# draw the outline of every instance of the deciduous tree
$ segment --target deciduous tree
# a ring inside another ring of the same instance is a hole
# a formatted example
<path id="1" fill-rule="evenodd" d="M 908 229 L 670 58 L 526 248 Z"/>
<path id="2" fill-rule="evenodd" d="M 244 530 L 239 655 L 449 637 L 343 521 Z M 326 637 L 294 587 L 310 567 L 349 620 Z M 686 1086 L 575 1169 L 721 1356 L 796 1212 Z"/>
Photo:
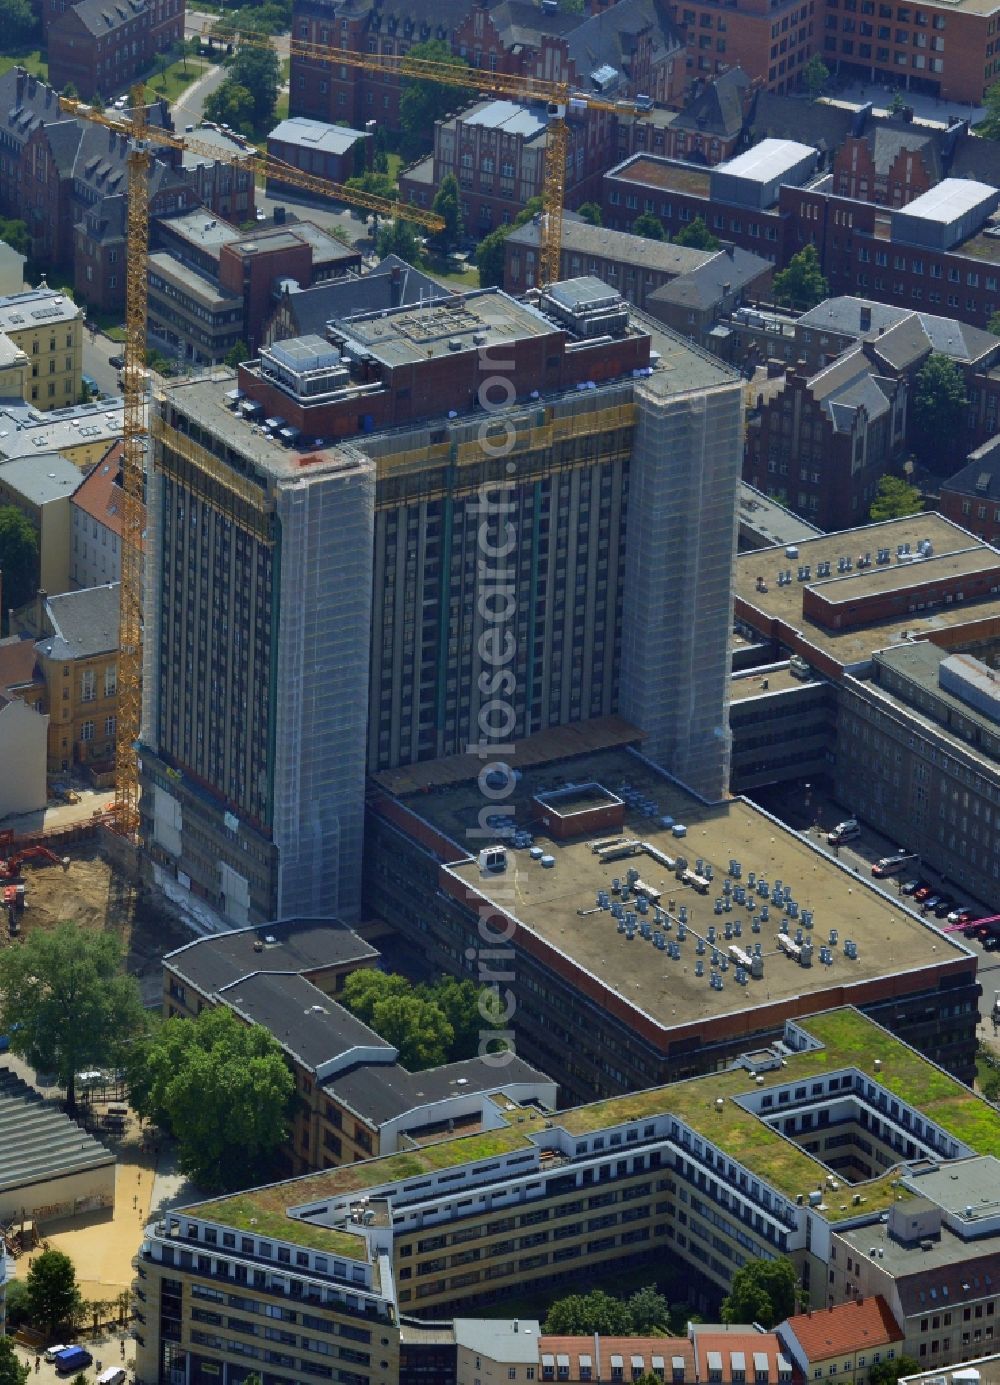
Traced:
<path id="1" fill-rule="evenodd" d="M 875 522 L 904 517 L 916 513 L 922 509 L 921 495 L 917 489 L 898 477 L 886 475 L 880 479 L 877 495 L 870 508 L 870 519 Z"/>
<path id="2" fill-rule="evenodd" d="M 412 223 L 396 218 L 379 228 L 377 239 L 377 253 L 381 259 L 393 253 L 414 267 L 419 267 L 424 260 L 423 252 Z"/>
<path id="3" fill-rule="evenodd" d="M 409 51 L 408 58 L 436 62 L 455 69 L 456 73 L 469 72 L 471 80 L 469 89 L 445 84 L 422 78 L 404 78 L 400 97 L 399 122 L 404 156 L 409 158 L 432 144 L 435 122 L 451 111 L 469 102 L 474 93 L 474 74 L 465 60 L 455 56 L 448 42 L 441 39 L 433 39 L 414 45 Z"/>
<path id="4" fill-rule="evenodd" d="M 30 1375 L 30 1370 L 29 1366 L 20 1362 L 16 1354 L 13 1342 L 9 1336 L 0 1337 L 0 1385 L 25 1385 Z"/>
<path id="5" fill-rule="evenodd" d="M 72 1111 L 75 1104 L 75 1074 L 85 1068 L 119 1066 L 131 1041 L 144 1030 L 146 1021 L 137 981 L 123 971 L 122 947 L 114 935 L 85 930 L 72 923 L 63 923 L 51 931 L 32 931 L 21 947 L 0 953 L 0 1026 L 10 1037 L 11 1049 L 38 1070 L 55 1073 L 67 1092 L 67 1104 Z"/>
<path id="6" fill-rule="evenodd" d="M 817 52 L 802 71 L 802 79 L 812 99 L 816 100 L 824 91 L 829 81 L 830 71 Z"/>
<path id="7" fill-rule="evenodd" d="M 169 1018 L 133 1049 L 127 1068 L 130 1096 L 137 1111 L 167 1126 L 178 1141 L 178 1160 L 181 1170 L 206 1189 L 227 1189 L 244 1186 L 269 1172 L 274 1150 L 285 1139 L 295 1082 L 278 1041 L 262 1026 L 245 1024 L 226 1007 L 205 1010 L 195 1019 Z"/>
<path id="8" fill-rule="evenodd" d="M 28 519 L 14 506 L 1 506 L 0 512 L 0 590 L 4 611 L 21 606 L 31 599 L 37 589 L 38 577 L 38 540 L 34 529 Z"/>
<path id="9" fill-rule="evenodd" d="M 544 1329 L 547 1334 L 564 1336 L 601 1334 L 611 1336 L 628 1336 L 632 1330 L 630 1312 L 625 1302 L 597 1289 L 583 1294 L 575 1293 L 558 1300 L 551 1305 L 545 1320 Z"/>
<path id="10" fill-rule="evenodd" d="M 920 459 L 932 470 L 945 473 L 961 444 L 967 399 L 964 381 L 958 368 L 948 356 L 935 352 L 930 355 L 916 376 L 911 403 L 911 416 L 914 446 Z"/>
<path id="11" fill-rule="evenodd" d="M 703 218 L 699 216 L 695 218 L 680 230 L 674 238 L 674 243 L 680 245 L 702 250 L 712 251 L 720 249 L 720 241 L 709 231 Z"/>
<path id="12" fill-rule="evenodd" d="M 721 1312 L 724 1323 L 759 1323 L 768 1330 L 795 1312 L 797 1281 L 794 1266 L 784 1257 L 772 1261 L 752 1260 L 734 1273 L 730 1294 L 723 1300 Z"/>
<path id="13" fill-rule="evenodd" d="M 69 1256 L 58 1250 L 48 1249 L 33 1257 L 26 1279 L 29 1319 L 50 1338 L 59 1326 L 70 1324 L 82 1305 L 73 1262 Z"/>
<path id="14" fill-rule="evenodd" d="M 657 241 L 665 241 L 667 237 L 662 223 L 652 212 L 644 212 L 633 222 L 632 231 L 637 236 Z"/>
<path id="15" fill-rule="evenodd" d="M 578 209 L 579 216 L 590 224 L 599 227 L 602 225 L 602 210 L 599 204 L 593 201 L 588 201 L 581 205 Z"/>
<path id="16" fill-rule="evenodd" d="M 827 298 L 829 290 L 827 281 L 822 272 L 815 245 L 809 244 L 792 257 L 786 269 L 774 275 L 773 292 L 775 302 L 805 311 Z"/>
<path id="17" fill-rule="evenodd" d="M 445 219 L 445 228 L 440 232 L 435 234 L 435 243 L 445 250 L 452 248 L 460 239 L 463 233 L 463 221 L 461 207 L 461 196 L 458 181 L 454 174 L 448 174 L 443 178 L 432 204 L 432 210 Z"/>

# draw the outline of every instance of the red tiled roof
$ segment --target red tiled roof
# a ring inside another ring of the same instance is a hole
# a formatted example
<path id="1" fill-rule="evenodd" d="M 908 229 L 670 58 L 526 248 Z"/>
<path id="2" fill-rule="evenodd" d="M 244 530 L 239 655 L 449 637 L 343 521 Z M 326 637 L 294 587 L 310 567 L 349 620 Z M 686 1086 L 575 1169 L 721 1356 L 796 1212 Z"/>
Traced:
<path id="1" fill-rule="evenodd" d="M 36 675 L 36 653 L 33 640 L 11 637 L 0 641 L 0 692 L 6 692 L 11 689 L 29 685 L 40 680 Z"/>
<path id="2" fill-rule="evenodd" d="M 70 502 L 121 537 L 122 526 L 121 503 L 121 489 L 114 483 L 121 465 L 124 449 L 123 443 L 119 441 L 113 444 L 77 489 Z"/>
<path id="3" fill-rule="evenodd" d="M 631 1362 L 633 1357 L 641 1358 L 644 1371 L 652 1370 L 653 1357 L 662 1358 L 664 1365 L 664 1378 L 668 1383 L 672 1377 L 672 1357 L 683 1358 L 685 1383 L 695 1381 L 694 1354 L 691 1342 L 686 1338 L 657 1337 L 561 1336 L 543 1334 L 539 1338 L 539 1362 L 544 1365 L 546 1357 L 567 1356 L 569 1363 L 569 1376 L 557 1377 L 572 1383 L 581 1381 L 580 1357 L 589 1356 L 594 1380 L 611 1378 L 612 1356 L 622 1357 L 625 1381 L 632 1378 Z M 598 1374 L 598 1361 L 602 1368 Z"/>
<path id="4" fill-rule="evenodd" d="M 743 1371 L 745 1381 L 754 1382 L 756 1375 L 755 1357 L 763 1355 L 767 1360 L 769 1385 L 775 1385 L 779 1378 L 778 1357 L 785 1354 L 776 1333 L 750 1330 L 731 1329 L 727 1331 L 707 1329 L 696 1326 L 694 1332 L 698 1381 L 707 1382 L 711 1379 L 715 1354 L 720 1358 L 722 1385 L 732 1385 L 734 1369 Z M 738 1358 L 734 1365 L 733 1356 Z"/>
<path id="5" fill-rule="evenodd" d="M 794 1335 L 807 1359 L 811 1361 L 821 1361 L 835 1356 L 851 1354 L 859 1348 L 884 1346 L 900 1342 L 904 1337 L 887 1302 L 879 1295 L 791 1317 L 782 1326 Z"/>

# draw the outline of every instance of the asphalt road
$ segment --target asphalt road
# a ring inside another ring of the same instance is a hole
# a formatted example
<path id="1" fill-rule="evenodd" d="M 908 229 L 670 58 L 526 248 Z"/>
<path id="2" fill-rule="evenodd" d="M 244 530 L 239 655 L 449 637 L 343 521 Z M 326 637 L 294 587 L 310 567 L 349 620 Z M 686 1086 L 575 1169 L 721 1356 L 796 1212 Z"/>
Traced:
<path id="1" fill-rule="evenodd" d="M 118 370 L 109 364 L 109 357 L 124 353 L 124 346 L 111 340 L 99 332 L 92 332 L 89 326 L 84 331 L 82 362 L 83 373 L 92 377 L 103 393 L 115 396 L 120 394 L 117 380 Z"/>
<path id="2" fill-rule="evenodd" d="M 183 133 L 187 125 L 199 125 L 203 117 L 204 107 L 210 95 L 221 86 L 227 74 L 224 66 L 218 65 L 210 68 L 184 91 L 171 110 L 175 128 L 179 133 Z"/>

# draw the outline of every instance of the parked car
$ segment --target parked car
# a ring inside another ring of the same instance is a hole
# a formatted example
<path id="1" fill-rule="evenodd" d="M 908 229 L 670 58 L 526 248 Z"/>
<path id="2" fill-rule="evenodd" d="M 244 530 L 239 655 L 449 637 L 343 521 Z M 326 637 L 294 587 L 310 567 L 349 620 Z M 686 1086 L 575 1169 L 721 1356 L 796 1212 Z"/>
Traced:
<path id="1" fill-rule="evenodd" d="M 916 902 L 923 904 L 933 893 L 933 887 L 929 884 L 923 884 L 914 892 L 913 897 Z"/>
<path id="2" fill-rule="evenodd" d="M 915 895 L 917 891 L 927 883 L 919 879 L 912 879 L 905 882 L 901 887 L 901 894 L 907 896 Z"/>
<path id="3" fill-rule="evenodd" d="M 109 365 L 116 370 L 120 370 L 124 368 L 125 363 L 124 354 L 116 354 L 109 357 Z"/>
<path id="4" fill-rule="evenodd" d="M 841 845 L 860 836 L 861 829 L 857 819 L 847 819 L 836 825 L 827 836 L 827 842 L 831 845 Z"/>
<path id="5" fill-rule="evenodd" d="M 942 898 L 938 893 L 931 893 L 921 901 L 921 906 L 924 912 L 930 912 L 936 909 Z"/>
<path id="6" fill-rule="evenodd" d="M 955 904 L 954 899 L 947 897 L 942 897 L 934 908 L 935 915 L 939 918 L 944 919 L 949 912 L 954 908 Z"/>
<path id="7" fill-rule="evenodd" d="M 100 393 L 100 389 L 96 380 L 91 375 L 83 374 L 81 377 L 82 386 L 92 395 L 96 395 Z"/>
<path id="8" fill-rule="evenodd" d="M 957 907 L 950 912 L 947 916 L 947 922 L 951 924 L 964 924 L 970 920 L 975 916 L 975 912 L 971 907 Z"/>
<path id="9" fill-rule="evenodd" d="M 67 1349 L 66 1344 L 57 1344 L 50 1347 L 45 1351 L 44 1356 L 45 1361 L 50 1363 L 54 1361 L 59 1354 Z"/>

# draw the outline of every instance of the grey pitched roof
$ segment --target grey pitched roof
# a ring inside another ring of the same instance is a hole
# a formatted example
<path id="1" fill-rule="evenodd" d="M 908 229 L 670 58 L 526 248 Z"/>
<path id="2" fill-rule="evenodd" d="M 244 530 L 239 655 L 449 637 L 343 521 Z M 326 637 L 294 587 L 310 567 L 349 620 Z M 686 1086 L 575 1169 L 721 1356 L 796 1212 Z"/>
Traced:
<path id="1" fill-rule="evenodd" d="M 876 173 L 887 174 L 901 150 L 908 150 L 921 155 L 933 183 L 939 181 L 943 174 L 937 132 L 907 124 L 876 119 L 864 133 L 872 150 Z"/>
<path id="2" fill-rule="evenodd" d="M 799 317 L 799 326 L 821 330 L 827 330 L 853 336 L 876 336 L 910 316 L 912 310 L 854 296 L 845 295 L 829 298 Z M 869 327 L 862 328 L 862 316 L 869 315 Z"/>
<path id="3" fill-rule="evenodd" d="M 88 31 L 98 37 L 111 32 L 145 12 L 147 8 L 146 0 L 76 0 L 71 12 Z"/>
<path id="4" fill-rule="evenodd" d="M 1000 143 L 994 140 L 985 139 L 966 132 L 958 137 L 948 172 L 949 176 L 967 178 L 983 182 L 995 187 L 1000 187 Z"/>
<path id="5" fill-rule="evenodd" d="M 315 334 L 324 337 L 327 323 L 361 312 L 379 311 L 452 295 L 454 291 L 412 267 L 395 255 L 389 255 L 371 273 L 358 277 L 342 278 L 288 295 L 285 303 L 292 318 L 296 335 Z M 399 281 L 393 282 L 393 270 L 399 270 Z"/>
<path id="6" fill-rule="evenodd" d="M 767 273 L 773 267 L 762 257 L 736 246 L 715 252 L 708 260 L 655 291 L 647 300 L 647 310 L 655 316 L 657 303 L 671 303 L 698 308 L 707 308 L 720 300 L 728 292 L 735 292 Z"/>
<path id="7" fill-rule="evenodd" d="M 59 106 L 58 94 L 45 83 L 29 74 L 22 68 L 14 66 L 0 77 L 0 129 L 8 139 L 20 148 L 38 125 L 64 119 Z"/>
<path id="8" fill-rule="evenodd" d="M 966 465 L 942 483 L 942 492 L 951 492 L 981 500 L 1000 501 L 1000 435 L 996 435 L 970 453 Z"/>
<path id="9" fill-rule="evenodd" d="M 921 313 L 911 313 L 901 321 L 873 338 L 869 335 L 867 354 L 876 361 L 883 361 L 897 370 L 903 370 L 920 362 L 933 351 L 965 363 L 978 362 L 1000 354 L 1000 341 L 990 333 L 955 320 Z"/>
<path id="10" fill-rule="evenodd" d="M 544 1074 L 514 1055 L 501 1069 L 477 1057 L 413 1073 L 397 1064 L 360 1066 L 331 1079 L 325 1086 L 350 1109 L 377 1125 L 428 1104 L 452 1097 L 499 1090 L 517 1083 L 545 1081 Z"/>
<path id="11" fill-rule="evenodd" d="M 544 35 L 563 35 L 580 26 L 580 15 L 559 10 L 550 13 L 541 9 L 539 5 L 529 3 L 525 0 L 501 0 L 491 11 L 491 17 L 506 46 L 539 47 Z"/>
<path id="12" fill-rule="evenodd" d="M 124 195 L 118 194 L 103 198 L 87 212 L 87 233 L 92 240 L 104 243 L 123 240 L 126 232 L 127 214 L 127 200 Z"/>
<path id="13" fill-rule="evenodd" d="M 40 1094 L 7 1067 L 0 1070 L 0 1191 L 25 1188 L 78 1172 L 115 1163 L 114 1155 L 63 1113 L 55 1103 L 45 1101 Z"/>
<path id="14" fill-rule="evenodd" d="M 562 248 L 567 251 L 603 258 L 616 262 L 636 264 L 660 272 L 683 275 L 697 269 L 720 252 L 698 250 L 665 241 L 652 241 L 629 233 L 593 226 L 575 214 L 567 211 L 562 222 Z M 511 231 L 507 238 L 508 243 L 533 248 L 538 247 L 540 236 L 540 219 L 536 218 Z"/>
<path id="15" fill-rule="evenodd" d="M 222 988 L 252 974 L 277 973 L 315 973 L 347 963 L 374 960 L 378 952 L 350 928 L 334 918 L 292 918 L 255 927 L 235 930 L 198 939 L 167 954 L 163 961 L 170 970 L 193 985 L 206 996 L 212 996 Z"/>
<path id="16" fill-rule="evenodd" d="M 616 4 L 588 18 L 566 36 L 569 57 L 575 64 L 578 81 L 582 87 L 588 86 L 591 74 L 605 65 L 628 76 L 639 35 L 649 28 L 652 34 L 652 61 L 656 62 L 672 51 L 683 46 L 682 41 L 671 21 L 665 5 L 659 0 L 617 0 Z"/>
<path id="17" fill-rule="evenodd" d="M 54 163 L 61 174 L 66 175 L 71 174 L 83 134 L 81 122 L 71 118 L 66 118 L 57 122 L 46 124 L 45 133 Z"/>
<path id="18" fill-rule="evenodd" d="M 743 103 L 752 80 L 738 67 L 734 67 L 722 74 L 704 88 L 677 116 L 673 127 L 692 130 L 732 138 L 739 134 L 744 121 Z"/>
<path id="19" fill-rule="evenodd" d="M 749 123 L 752 143 L 767 137 L 790 138 L 812 146 L 823 152 L 833 151 L 841 145 L 853 127 L 855 116 L 853 111 L 821 102 L 816 102 L 762 91 L 758 94 Z"/>
<path id="20" fill-rule="evenodd" d="M 870 420 L 883 416 L 890 407 L 889 393 L 895 386 L 886 381 L 885 387 L 871 370 L 869 363 L 859 348 L 840 358 L 809 381 L 809 392 L 821 403 L 833 422 L 836 431 L 849 432 L 859 410 L 864 408 Z"/>
<path id="21" fill-rule="evenodd" d="M 115 583 L 49 596 L 46 601 L 46 614 L 54 633 L 37 641 L 36 648 L 52 659 L 72 660 L 115 651 L 118 645 L 119 605 L 119 583 Z"/>

